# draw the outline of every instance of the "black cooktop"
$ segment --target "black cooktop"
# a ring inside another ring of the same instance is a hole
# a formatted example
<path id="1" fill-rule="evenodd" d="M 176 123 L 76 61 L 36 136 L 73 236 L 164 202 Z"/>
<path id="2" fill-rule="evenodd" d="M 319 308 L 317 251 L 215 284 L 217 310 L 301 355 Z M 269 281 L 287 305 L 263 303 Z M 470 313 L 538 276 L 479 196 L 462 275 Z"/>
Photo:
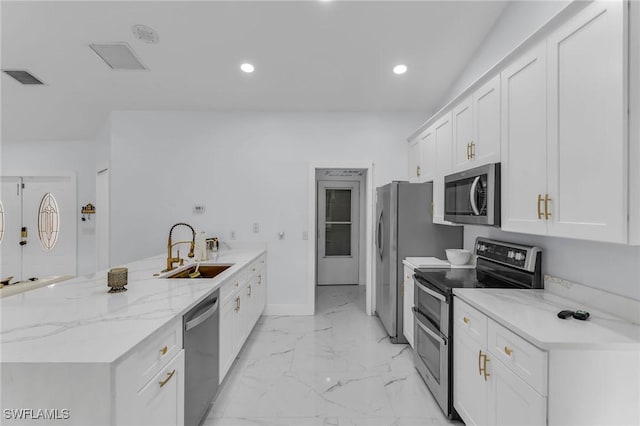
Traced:
<path id="1" fill-rule="evenodd" d="M 440 292 L 445 294 L 450 293 L 452 288 L 481 288 L 486 286 L 478 280 L 476 269 L 448 269 L 420 268 L 415 270 L 416 275 L 437 288 Z"/>

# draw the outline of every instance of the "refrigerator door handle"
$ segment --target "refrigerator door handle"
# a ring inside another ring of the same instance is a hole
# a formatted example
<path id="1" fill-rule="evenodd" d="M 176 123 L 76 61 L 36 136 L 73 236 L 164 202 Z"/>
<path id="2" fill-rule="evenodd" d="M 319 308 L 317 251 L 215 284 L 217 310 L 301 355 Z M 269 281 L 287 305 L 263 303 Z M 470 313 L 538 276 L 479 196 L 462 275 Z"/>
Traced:
<path id="1" fill-rule="evenodd" d="M 383 213 L 381 210 L 380 215 L 378 221 L 377 234 L 377 238 L 378 242 L 377 243 L 379 255 L 382 260 L 383 258 L 383 244 L 384 242 L 382 233 L 383 225 Z"/>

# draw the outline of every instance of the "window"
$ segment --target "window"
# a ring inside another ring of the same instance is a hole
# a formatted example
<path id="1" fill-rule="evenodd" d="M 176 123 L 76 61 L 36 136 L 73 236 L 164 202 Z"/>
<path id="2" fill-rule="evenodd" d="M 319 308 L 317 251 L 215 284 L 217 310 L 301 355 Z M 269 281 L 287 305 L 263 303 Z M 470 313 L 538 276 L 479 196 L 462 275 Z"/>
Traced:
<path id="1" fill-rule="evenodd" d="M 2 202 L 0 200 L 0 244 L 2 241 L 4 233 L 5 223 L 4 210 Z"/>
<path id="2" fill-rule="evenodd" d="M 57 242 L 59 230 L 59 212 L 58 205 L 54 197 L 51 193 L 46 193 L 43 197 L 40 204 L 38 218 L 38 234 L 42 245 L 45 251 L 51 251 Z"/>

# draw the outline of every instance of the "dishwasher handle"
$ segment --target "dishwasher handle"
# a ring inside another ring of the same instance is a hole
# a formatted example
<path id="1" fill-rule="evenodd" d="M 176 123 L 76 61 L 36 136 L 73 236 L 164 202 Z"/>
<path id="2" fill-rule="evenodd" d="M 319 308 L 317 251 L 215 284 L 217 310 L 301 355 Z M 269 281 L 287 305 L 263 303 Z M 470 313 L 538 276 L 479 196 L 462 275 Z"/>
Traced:
<path id="1" fill-rule="evenodd" d="M 219 299 L 216 297 L 210 308 L 208 309 L 200 315 L 193 319 L 185 323 L 185 331 L 188 331 L 196 327 L 205 321 L 210 317 L 218 310 L 219 304 Z"/>

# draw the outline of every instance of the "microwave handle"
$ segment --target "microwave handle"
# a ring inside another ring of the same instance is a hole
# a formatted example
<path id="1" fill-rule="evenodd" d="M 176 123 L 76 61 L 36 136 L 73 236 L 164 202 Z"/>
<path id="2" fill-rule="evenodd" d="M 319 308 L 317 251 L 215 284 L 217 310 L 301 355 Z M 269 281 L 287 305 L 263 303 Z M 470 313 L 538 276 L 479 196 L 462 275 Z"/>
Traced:
<path id="1" fill-rule="evenodd" d="M 480 215 L 480 212 L 477 206 L 475 197 L 477 189 L 477 187 L 480 181 L 481 177 L 477 176 L 472 183 L 469 196 L 472 209 L 475 215 L 478 216 Z"/>

